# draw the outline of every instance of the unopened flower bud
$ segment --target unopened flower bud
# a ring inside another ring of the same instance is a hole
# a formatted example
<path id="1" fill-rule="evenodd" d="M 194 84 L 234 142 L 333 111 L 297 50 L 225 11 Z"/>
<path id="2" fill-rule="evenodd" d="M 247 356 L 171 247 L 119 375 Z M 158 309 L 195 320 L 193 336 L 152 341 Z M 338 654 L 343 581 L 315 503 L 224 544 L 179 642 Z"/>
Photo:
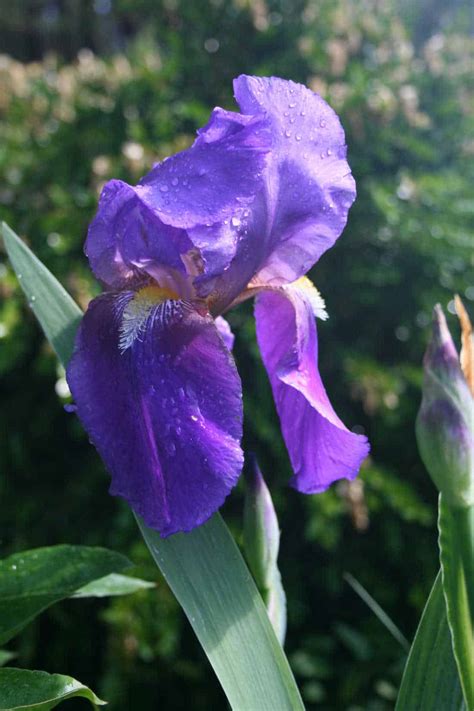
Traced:
<path id="1" fill-rule="evenodd" d="M 434 482 L 450 506 L 464 507 L 474 505 L 474 400 L 460 365 L 458 354 L 453 342 L 441 307 L 437 305 L 434 310 L 432 337 L 424 358 L 424 377 L 422 402 L 416 425 L 416 431 L 419 450 L 424 463 Z"/>
<path id="2" fill-rule="evenodd" d="M 255 458 L 251 456 L 245 469 L 246 487 L 246 492 L 244 514 L 244 549 L 249 566 L 266 605 L 269 617 L 277 637 L 283 646 L 286 630 L 286 598 L 277 563 L 279 547 L 280 533 L 277 519 L 270 493 L 265 483 Z"/>
<path id="3" fill-rule="evenodd" d="M 246 557 L 257 584 L 262 591 L 269 590 L 276 565 L 279 548 L 280 533 L 277 519 L 270 493 L 266 485 L 255 458 L 251 456 L 245 469 L 246 487 L 244 514 L 244 545 Z"/>

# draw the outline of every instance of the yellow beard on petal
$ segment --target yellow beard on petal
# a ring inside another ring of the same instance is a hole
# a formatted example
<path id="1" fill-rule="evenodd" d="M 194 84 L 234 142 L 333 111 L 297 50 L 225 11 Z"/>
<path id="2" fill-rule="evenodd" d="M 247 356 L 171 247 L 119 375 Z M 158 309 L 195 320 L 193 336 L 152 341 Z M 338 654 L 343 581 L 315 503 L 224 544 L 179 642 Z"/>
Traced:
<path id="1" fill-rule="evenodd" d="M 149 285 L 139 290 L 128 303 L 123 311 L 122 320 L 119 331 L 120 335 L 119 340 L 119 347 L 121 352 L 127 350 L 144 329 L 148 318 L 153 308 L 163 303 L 165 310 L 167 305 L 166 302 L 170 305 L 179 300 L 179 295 L 171 289 L 162 287 L 157 284 L 155 285 Z"/>

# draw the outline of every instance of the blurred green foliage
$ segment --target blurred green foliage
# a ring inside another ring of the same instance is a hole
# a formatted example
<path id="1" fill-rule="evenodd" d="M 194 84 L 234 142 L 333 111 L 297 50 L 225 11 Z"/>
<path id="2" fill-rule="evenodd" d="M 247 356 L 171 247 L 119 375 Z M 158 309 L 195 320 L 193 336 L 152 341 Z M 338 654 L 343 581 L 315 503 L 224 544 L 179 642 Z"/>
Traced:
<path id="1" fill-rule="evenodd" d="M 27 240 L 83 307 L 97 291 L 81 249 L 102 183 L 113 176 L 135 182 L 155 161 L 188 145 L 214 105 L 233 106 L 231 80 L 240 73 L 274 74 L 304 82 L 326 98 L 342 118 L 359 195 L 342 238 L 310 274 L 326 299 L 331 319 L 319 325 L 321 372 L 337 411 L 349 426 L 369 434 L 373 452 L 357 483 L 342 483 L 321 496 L 303 497 L 285 487 L 290 471 L 268 384 L 255 344 L 251 307 L 244 305 L 229 316 L 237 336 L 235 354 L 245 387 L 246 446 L 256 452 L 275 499 L 282 529 L 280 566 L 289 601 L 288 651 L 308 708 L 380 711 L 391 710 L 405 659 L 403 650 L 344 582 L 343 572 L 351 571 L 410 639 L 436 572 L 435 494 L 417 455 L 413 424 L 420 398 L 421 362 L 432 305 L 438 300 L 453 313 L 452 293 L 459 292 L 472 312 L 474 296 L 473 216 L 474 136 L 472 41 L 468 33 L 469 3 L 428 0 L 418 3 L 370 0 L 96 0 L 92 3 L 24 0 L 0 7 L 0 46 L 16 57 L 0 55 L 0 216 Z M 7 262 L 0 260 L 0 368 L 1 388 L 0 495 L 1 555 L 33 546 L 63 543 L 111 545 L 139 563 L 136 574 L 152 580 L 157 574 L 125 505 L 107 495 L 108 478 L 76 419 L 61 408 L 68 398 L 64 377 L 30 314 Z M 81 618 L 72 602 L 53 608 L 12 645 L 19 665 L 75 674 L 110 702 L 110 709 L 225 709 L 223 695 L 164 581 L 155 590 L 112 601 L 85 601 Z M 241 534 L 242 496 L 237 490 L 223 510 L 238 539 Z"/>

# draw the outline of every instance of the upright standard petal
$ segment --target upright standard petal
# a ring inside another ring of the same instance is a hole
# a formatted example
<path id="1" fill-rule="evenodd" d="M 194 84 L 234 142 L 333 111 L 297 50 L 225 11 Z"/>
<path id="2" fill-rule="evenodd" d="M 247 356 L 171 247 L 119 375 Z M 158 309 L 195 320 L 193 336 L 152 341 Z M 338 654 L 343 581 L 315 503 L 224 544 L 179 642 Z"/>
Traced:
<path id="1" fill-rule="evenodd" d="M 323 99 L 302 85 L 281 79 L 240 76 L 234 82 L 235 95 L 243 114 L 264 115 L 271 122 L 273 145 L 265 175 L 264 201 L 265 205 L 265 222 L 263 231 L 260 223 L 261 239 L 265 241 L 265 253 L 263 263 L 259 265 L 258 280 L 271 285 L 280 285 L 300 278 L 338 238 L 346 224 L 348 211 L 356 195 L 354 180 L 347 162 L 344 131 L 336 114 Z M 259 223 L 262 218 L 261 214 L 256 216 Z"/>
<path id="2" fill-rule="evenodd" d="M 144 296 L 127 292 L 120 295 L 104 294 L 91 303 L 78 332 L 75 351 L 67 372 L 67 379 L 77 406 L 77 413 L 112 476 L 111 494 L 123 496 L 150 527 L 157 529 L 164 537 L 179 531 L 188 531 L 204 522 L 219 508 L 239 477 L 243 459 L 240 444 L 242 429 L 241 384 L 232 357 L 224 345 L 211 317 L 201 315 L 182 302 L 170 300 L 151 306 L 150 288 Z"/>
<path id="3" fill-rule="evenodd" d="M 296 489 L 304 493 L 317 493 L 325 490 L 332 483 L 341 478 L 354 479 L 362 462 L 370 450 L 366 437 L 352 433 L 345 427 L 332 408 L 319 374 L 317 364 L 317 333 L 311 300 L 302 289 L 289 287 L 262 292 L 257 298 L 255 310 L 257 326 L 257 336 L 261 354 L 269 376 L 281 425 L 294 473 L 291 483 Z"/>
<path id="4" fill-rule="evenodd" d="M 197 276 L 201 274 L 213 276 L 226 268 L 235 254 L 238 237 L 233 225 L 237 214 L 252 202 L 261 185 L 261 176 L 272 141 L 268 120 L 264 116 L 248 117 L 215 108 L 208 125 L 199 131 L 197 139 L 191 147 L 159 163 L 135 187 L 120 181 L 111 181 L 104 187 L 97 214 L 89 229 L 85 251 L 96 276 L 109 287 L 122 288 L 127 281 L 143 272 L 155 278 L 165 268 Z"/>
<path id="5" fill-rule="evenodd" d="M 199 294 L 210 299 L 213 314 L 222 312 L 248 284 L 278 286 L 293 282 L 300 278 L 338 238 L 346 224 L 348 211 L 356 196 L 355 183 L 346 159 L 345 136 L 338 117 L 325 101 L 302 85 L 281 79 L 240 76 L 234 83 L 235 96 L 244 114 L 265 118 L 270 127 L 272 143 L 261 177 L 261 186 L 254 199 L 234 215 L 233 226 L 237 238 L 234 257 L 224 273 L 206 271 L 194 281 Z"/>

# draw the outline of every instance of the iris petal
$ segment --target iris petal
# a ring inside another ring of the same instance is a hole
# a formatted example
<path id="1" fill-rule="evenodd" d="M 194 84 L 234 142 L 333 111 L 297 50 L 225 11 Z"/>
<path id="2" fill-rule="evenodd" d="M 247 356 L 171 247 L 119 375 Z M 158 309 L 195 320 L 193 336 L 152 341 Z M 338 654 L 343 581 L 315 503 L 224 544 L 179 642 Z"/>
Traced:
<path id="1" fill-rule="evenodd" d="M 324 388 L 317 366 L 317 331 L 311 302 L 302 289 L 295 289 L 289 287 L 262 292 L 257 298 L 255 310 L 258 341 L 263 360 L 269 376 L 284 437 L 294 472 L 291 484 L 302 493 L 317 493 L 323 491 L 340 478 L 352 479 L 356 476 L 362 461 L 368 455 L 369 447 L 366 437 L 350 432 L 335 413 Z"/>
<path id="2" fill-rule="evenodd" d="M 356 196 L 355 183 L 347 162 L 344 131 L 336 114 L 324 100 L 302 85 L 281 79 L 240 76 L 234 82 L 235 95 L 243 114 L 264 117 L 270 125 L 272 144 L 261 178 L 261 185 L 252 202 L 238 216 L 238 240 L 234 257 L 228 269 L 221 274 L 207 270 L 196 282 L 200 294 L 204 296 L 212 295 L 213 310 L 216 314 L 226 308 L 247 285 L 251 280 L 260 284 L 279 286 L 296 281 L 310 269 L 326 250 L 334 244 L 345 226 L 349 209 Z"/>
<path id="3" fill-rule="evenodd" d="M 108 182 L 102 192 L 98 211 L 89 229 L 85 251 L 96 276 L 109 287 L 120 288 L 142 272 L 155 277 L 162 268 L 184 272 L 188 254 L 198 251 L 200 272 L 213 275 L 222 272 L 234 256 L 238 239 L 231 218 L 252 201 L 261 184 L 261 176 L 272 139 L 265 116 L 249 117 L 217 109 L 213 113 L 207 126 L 200 130 L 197 139 L 191 147 L 159 163 L 135 187 L 116 180 Z"/>
<path id="4" fill-rule="evenodd" d="M 152 308 L 147 318 L 140 322 L 132 339 L 124 344 L 122 327 L 124 311 L 135 296 L 131 292 L 119 294 L 105 294 L 95 299 L 90 305 L 79 330 L 74 354 L 67 371 L 67 379 L 77 406 L 77 413 L 112 476 L 111 493 L 123 497 L 148 525 L 166 536 L 179 531 L 187 531 L 204 522 L 219 508 L 239 477 L 243 460 L 240 442 L 242 431 L 241 383 L 232 358 L 222 341 L 212 319 L 201 315 L 180 301 L 166 301 Z"/>
<path id="5" fill-rule="evenodd" d="M 240 76 L 234 82 L 235 95 L 243 113 L 253 115 L 264 114 L 272 124 L 273 146 L 265 176 L 266 228 L 265 262 L 259 267 L 259 279 L 265 283 L 276 285 L 294 281 L 306 273 L 325 251 L 333 245 L 346 224 L 348 211 L 355 198 L 355 183 L 346 160 L 346 149 L 344 132 L 336 114 L 322 98 L 303 85 L 281 79 Z"/>

